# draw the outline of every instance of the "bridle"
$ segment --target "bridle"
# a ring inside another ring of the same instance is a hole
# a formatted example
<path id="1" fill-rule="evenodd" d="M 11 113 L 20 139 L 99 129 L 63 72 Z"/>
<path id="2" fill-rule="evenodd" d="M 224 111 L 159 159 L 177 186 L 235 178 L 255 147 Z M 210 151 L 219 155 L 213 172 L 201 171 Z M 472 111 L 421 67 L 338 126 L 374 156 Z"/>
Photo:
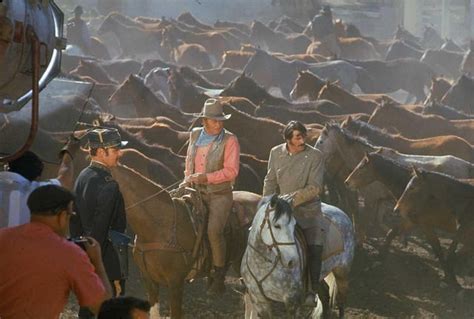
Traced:
<path id="1" fill-rule="evenodd" d="M 249 242 L 248 241 L 248 246 L 251 248 L 267 262 L 272 264 L 270 270 L 264 277 L 259 280 L 256 276 L 252 271 L 249 265 L 248 260 L 248 253 L 246 256 L 246 265 L 247 269 L 254 280 L 255 281 L 260 292 L 267 300 L 270 300 L 265 294 L 263 287 L 263 282 L 274 272 L 279 262 L 283 268 L 291 269 L 291 267 L 284 265 L 281 251 L 279 246 L 297 246 L 297 241 L 289 242 L 278 242 L 274 235 L 273 228 L 270 221 L 270 210 L 271 212 L 270 204 L 267 205 L 265 212 L 265 216 L 260 226 L 259 232 L 257 238 L 259 240 L 265 245 L 268 251 L 272 251 L 274 247 L 276 250 L 276 255 L 273 261 L 262 252 Z M 262 234 L 266 224 L 268 227 L 272 241 L 273 242 L 269 245 L 263 241 Z"/>

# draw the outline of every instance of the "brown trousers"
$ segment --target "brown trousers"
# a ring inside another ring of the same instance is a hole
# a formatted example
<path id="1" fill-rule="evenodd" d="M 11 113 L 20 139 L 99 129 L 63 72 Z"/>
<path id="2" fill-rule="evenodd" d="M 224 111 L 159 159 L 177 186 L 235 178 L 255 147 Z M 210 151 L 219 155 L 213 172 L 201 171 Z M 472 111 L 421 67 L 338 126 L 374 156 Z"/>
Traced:
<path id="1" fill-rule="evenodd" d="M 219 267 L 225 267 L 226 249 L 226 244 L 224 236 L 224 229 L 231 211 L 233 202 L 233 196 L 231 191 L 225 191 L 227 192 L 211 193 L 202 193 L 203 200 L 208 210 L 208 227 L 207 232 L 212 252 L 213 265 Z"/>

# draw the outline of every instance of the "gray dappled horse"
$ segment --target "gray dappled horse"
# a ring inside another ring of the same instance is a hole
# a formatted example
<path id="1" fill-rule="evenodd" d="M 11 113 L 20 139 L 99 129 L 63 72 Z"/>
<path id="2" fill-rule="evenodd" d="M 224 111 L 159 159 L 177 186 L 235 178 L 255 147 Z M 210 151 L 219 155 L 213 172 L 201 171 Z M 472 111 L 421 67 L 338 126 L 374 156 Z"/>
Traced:
<path id="1" fill-rule="evenodd" d="M 306 269 L 305 243 L 296 230 L 296 222 L 289 204 L 276 196 L 268 196 L 262 200 L 253 221 L 241 266 L 241 273 L 248 292 L 244 296 L 246 307 L 245 318 L 272 318 L 272 302 L 284 303 L 288 318 L 294 318 L 299 311 L 306 294 Z M 309 309 L 312 318 L 327 317 L 331 311 L 329 305 L 333 302 L 335 296 L 339 311 L 339 317 L 344 317 L 344 307 L 348 290 L 348 277 L 354 254 L 355 241 L 353 227 L 350 219 L 344 212 L 336 207 L 322 203 L 323 218 L 327 218 L 331 225 L 324 248 L 321 280 L 326 280 L 325 291 L 318 293 L 327 295 L 326 302 L 318 302 L 318 307 L 314 309 Z M 341 245 L 338 250 L 332 250 L 330 239 L 338 235 Z"/>

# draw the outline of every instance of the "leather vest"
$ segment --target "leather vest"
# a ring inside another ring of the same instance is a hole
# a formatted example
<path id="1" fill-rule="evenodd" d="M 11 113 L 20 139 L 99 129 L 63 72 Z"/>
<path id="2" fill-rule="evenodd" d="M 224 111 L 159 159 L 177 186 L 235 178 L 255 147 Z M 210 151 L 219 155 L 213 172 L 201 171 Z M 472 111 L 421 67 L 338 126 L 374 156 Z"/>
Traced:
<path id="1" fill-rule="evenodd" d="M 211 143 L 206 159 L 206 163 L 205 170 L 206 173 L 214 172 L 220 170 L 224 168 L 224 157 L 225 145 L 228 140 L 233 134 L 228 131 L 224 129 L 224 137 L 221 141 L 217 142 L 215 141 Z M 191 133 L 190 140 L 190 144 L 191 148 L 189 156 L 190 170 L 194 174 L 195 160 L 196 152 L 197 148 L 195 144 L 203 128 L 194 128 Z M 233 183 L 231 182 L 223 182 L 225 183 L 215 184 L 200 185 L 196 188 L 202 191 L 208 193 L 222 192 L 225 191 L 232 191 Z"/>

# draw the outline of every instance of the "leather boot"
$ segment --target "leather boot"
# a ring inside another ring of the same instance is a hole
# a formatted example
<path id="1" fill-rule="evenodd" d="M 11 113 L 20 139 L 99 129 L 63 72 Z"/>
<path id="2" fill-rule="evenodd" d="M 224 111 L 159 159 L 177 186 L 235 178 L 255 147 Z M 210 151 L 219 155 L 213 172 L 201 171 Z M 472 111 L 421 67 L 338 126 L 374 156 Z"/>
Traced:
<path id="1" fill-rule="evenodd" d="M 211 283 L 207 291 L 207 294 L 211 296 L 215 296 L 223 294 L 225 291 L 225 287 L 224 283 L 226 270 L 225 267 L 218 267 L 214 266 L 214 270 L 212 274 L 211 275 Z"/>
<path id="2" fill-rule="evenodd" d="M 311 280 L 311 290 L 306 297 L 304 304 L 305 306 L 316 307 L 317 305 L 316 299 L 316 295 L 318 292 L 320 285 L 320 281 L 319 279 L 321 274 L 322 262 L 322 258 L 323 246 L 319 245 L 308 245 L 308 264 Z"/>

